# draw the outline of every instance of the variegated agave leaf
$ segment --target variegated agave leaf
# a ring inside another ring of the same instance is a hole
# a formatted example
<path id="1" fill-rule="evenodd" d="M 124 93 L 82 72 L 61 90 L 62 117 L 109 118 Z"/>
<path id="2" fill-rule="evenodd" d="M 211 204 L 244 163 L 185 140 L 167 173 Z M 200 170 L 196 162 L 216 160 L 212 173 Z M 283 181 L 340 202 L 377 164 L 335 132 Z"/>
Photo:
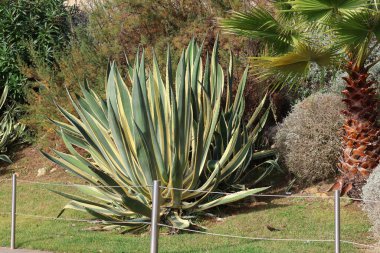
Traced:
<path id="1" fill-rule="evenodd" d="M 7 150 L 8 146 L 13 143 L 18 139 L 24 135 L 25 129 L 25 125 L 16 122 L 15 117 L 16 113 L 20 110 L 17 106 L 10 106 L 4 109 L 3 107 L 6 101 L 9 89 L 8 86 L 5 86 L 0 99 L 0 108 L 1 112 L 0 121 L 0 160 L 8 163 L 12 163 L 9 157 L 5 154 L 4 154 Z"/>
<path id="2" fill-rule="evenodd" d="M 188 227 L 192 223 L 184 216 L 242 199 L 251 194 L 263 191 L 266 187 L 237 192 L 231 195 L 210 199 L 210 193 L 247 163 L 252 155 L 252 146 L 259 129 L 255 127 L 249 130 L 242 126 L 241 119 L 244 108 L 244 101 L 242 96 L 247 76 L 247 70 L 241 80 L 238 97 L 232 105 L 223 110 L 221 102 L 225 81 L 223 70 L 219 64 L 217 56 L 218 46 L 216 41 L 212 54 L 203 65 L 201 55 L 202 49 L 192 40 L 182 54 L 173 77 L 170 52 L 168 49 L 165 78 L 162 76 L 155 55 L 150 69 L 145 66 L 144 55 L 137 56 L 133 65 L 128 63 L 127 71 L 132 90 L 128 87 L 114 63 L 110 65 L 106 86 L 106 96 L 105 101 L 86 85 L 82 87 L 83 96 L 69 97 L 75 109 L 75 115 L 58 106 L 68 123 L 53 121 L 57 126 L 69 153 L 54 151 L 55 155 L 44 153 L 46 157 L 87 182 L 89 186 L 77 187 L 86 197 L 63 193 L 58 193 L 72 200 L 63 208 L 87 212 L 109 225 L 121 225 L 133 231 L 140 229 L 149 221 L 151 212 L 152 192 L 151 186 L 154 180 L 160 180 L 163 187 L 161 194 L 161 220 L 177 227 Z M 222 142 L 216 140 L 217 132 L 222 137 Z M 77 151 L 78 148 L 85 151 L 85 155 Z M 216 159 L 214 150 L 218 150 Z"/>

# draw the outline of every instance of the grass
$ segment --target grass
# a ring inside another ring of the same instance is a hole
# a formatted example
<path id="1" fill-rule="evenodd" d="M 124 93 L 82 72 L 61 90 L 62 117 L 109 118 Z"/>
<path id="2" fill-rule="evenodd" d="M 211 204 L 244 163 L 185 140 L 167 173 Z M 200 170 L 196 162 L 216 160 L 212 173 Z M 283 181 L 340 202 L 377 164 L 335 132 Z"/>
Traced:
<path id="1" fill-rule="evenodd" d="M 17 198 L 17 212 L 21 215 L 17 216 L 17 234 L 16 241 L 17 247 L 62 252 L 148 252 L 150 239 L 148 233 L 137 235 L 123 235 L 113 231 L 109 232 L 89 231 L 88 228 L 95 225 L 81 222 L 55 221 L 25 217 L 20 214 L 55 217 L 67 201 L 63 198 L 50 192 L 43 185 L 25 184 L 19 183 Z M 334 239 L 333 203 L 329 200 L 285 199 L 279 199 L 246 208 L 230 208 L 222 212 L 225 216 L 223 221 L 202 220 L 198 222 L 209 228 L 207 232 L 255 237 L 284 238 L 313 239 Z M 333 243 L 266 241 L 256 241 L 187 233 L 176 235 L 169 235 L 163 229 L 160 236 L 159 245 L 160 252 L 252 252 L 256 253 L 273 252 L 291 253 L 316 252 L 333 252 Z M 342 221 L 342 239 L 368 244 L 374 243 L 369 232 L 370 227 L 367 219 L 356 204 L 343 205 L 341 217 Z M 1 214 L 0 219 L 0 246 L 9 246 L 10 224 L 10 214 Z M 9 182 L 0 184 L 0 213 L 9 212 L 11 191 Z M 66 212 L 63 217 L 76 219 L 91 218 L 82 213 L 74 212 Z M 352 245 L 342 244 L 342 252 L 363 252 L 362 250 Z M 272 232 L 267 229 L 267 225 L 282 229 L 277 232 Z M 57 190 L 63 190 L 64 186 L 52 186 Z M 75 191 L 69 187 L 68 191 Z"/>

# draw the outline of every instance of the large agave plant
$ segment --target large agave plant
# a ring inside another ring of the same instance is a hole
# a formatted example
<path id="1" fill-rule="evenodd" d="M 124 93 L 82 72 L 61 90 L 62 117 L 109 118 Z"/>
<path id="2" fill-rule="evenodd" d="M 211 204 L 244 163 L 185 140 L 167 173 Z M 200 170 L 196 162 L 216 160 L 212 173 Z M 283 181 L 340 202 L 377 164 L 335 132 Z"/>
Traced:
<path id="1" fill-rule="evenodd" d="M 220 185 L 221 190 L 227 190 L 246 189 L 247 187 L 255 185 L 275 170 L 283 173 L 277 162 L 277 154 L 272 150 L 264 150 L 254 152 L 255 147 L 255 143 L 264 126 L 270 112 L 269 108 L 263 111 L 266 100 L 266 95 L 262 100 L 245 125 L 242 120 L 245 107 L 244 92 L 246 81 L 247 69 L 245 72 L 236 92 L 234 100 L 232 91 L 234 78 L 233 71 L 233 61 L 232 54 L 230 54 L 230 60 L 227 73 L 226 98 L 214 136 L 211 147 L 213 160 L 218 160 L 223 154 L 232 137 L 232 131 L 237 131 L 240 133 L 234 148 L 233 154 L 237 154 L 249 142 L 253 143 L 249 147 L 248 152 L 238 169 L 229 175 Z M 248 166 L 253 166 L 253 169 L 247 170 Z M 232 154 L 231 158 L 235 157 Z"/>
<path id="2" fill-rule="evenodd" d="M 4 110 L 4 106 L 8 93 L 8 86 L 5 86 L 2 94 L 0 98 L 0 108 L 1 112 L 0 121 L 0 161 L 11 163 L 12 162 L 10 159 L 5 153 L 7 151 L 7 147 L 12 143 L 13 143 L 23 135 L 25 130 L 25 125 L 15 122 L 15 115 L 19 109 L 14 106 L 12 106 Z"/>
<path id="3" fill-rule="evenodd" d="M 242 126 L 242 115 L 244 108 L 244 100 L 242 95 L 247 77 L 247 70 L 242 77 L 238 94 L 232 104 L 231 97 L 224 110 L 221 103 L 225 80 L 223 69 L 218 63 L 217 55 L 218 43 L 215 44 L 211 57 L 207 57 L 204 65 L 201 56 L 202 48 L 198 47 L 195 42 L 191 41 L 186 51 L 182 53 L 174 77 L 169 49 L 168 51 L 165 78 L 162 77 L 157 61 L 154 56 L 151 70 L 145 67 L 144 56 L 137 55 L 133 66 L 128 63 L 126 71 L 132 87 L 131 92 L 121 76 L 115 64 L 110 65 L 106 87 L 106 99 L 104 100 L 97 95 L 86 85 L 82 87 L 83 97 L 70 98 L 78 116 L 75 116 L 58 105 L 59 109 L 70 124 L 54 121 L 70 154 L 54 151 L 56 156 L 43 153 L 47 158 L 88 182 L 89 186 L 78 186 L 78 189 L 90 197 L 82 197 L 60 192 L 56 192 L 72 200 L 64 208 L 60 214 L 66 209 L 73 209 L 87 212 L 114 228 L 114 225 L 123 226 L 126 231 L 137 231 L 146 225 L 139 223 L 149 221 L 151 214 L 152 188 L 153 180 L 160 180 L 162 187 L 160 220 L 179 228 L 186 228 L 192 225 L 189 215 L 207 210 L 214 207 L 240 200 L 252 194 L 264 191 L 268 187 L 242 190 L 226 196 L 216 196 L 210 193 L 228 180 L 236 176 L 252 156 L 252 145 L 266 118 L 266 111 L 261 121 L 257 116 L 263 107 L 263 103 L 250 122 L 249 128 Z M 251 126 L 256 120 L 258 125 Z M 232 64 L 228 73 L 232 73 Z"/>

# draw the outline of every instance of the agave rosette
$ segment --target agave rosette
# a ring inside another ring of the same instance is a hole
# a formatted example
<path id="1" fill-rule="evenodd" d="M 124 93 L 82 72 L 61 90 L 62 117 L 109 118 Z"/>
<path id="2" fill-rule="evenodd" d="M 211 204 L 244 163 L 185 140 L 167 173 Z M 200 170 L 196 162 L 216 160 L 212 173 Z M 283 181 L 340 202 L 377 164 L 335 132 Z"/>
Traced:
<path id="1" fill-rule="evenodd" d="M 160 220 L 179 228 L 186 228 L 192 225 L 188 216 L 221 205 L 240 200 L 250 195 L 264 191 L 267 187 L 242 190 L 225 196 L 216 196 L 210 193 L 238 173 L 240 169 L 245 168 L 252 155 L 252 146 L 268 115 L 268 110 L 263 110 L 264 102 L 260 105 L 249 124 L 249 128 L 241 125 L 244 108 L 243 92 L 247 77 L 247 69 L 243 74 L 239 86 L 239 92 L 232 104 L 232 97 L 223 110 L 221 101 L 225 82 L 224 71 L 218 63 L 218 42 L 215 43 L 211 57 L 207 56 L 204 65 L 201 57 L 202 49 L 192 40 L 180 59 L 174 77 L 172 73 L 170 49 L 167 54 L 166 73 L 163 79 L 155 55 L 151 69 L 145 67 L 144 52 L 141 57 L 137 54 L 134 65 L 127 64 L 128 81 L 131 85 L 131 91 L 123 80 L 115 64 L 111 64 L 106 83 L 106 96 L 104 100 L 96 94 L 86 85 L 82 87 L 83 96 L 70 97 L 77 115 L 72 114 L 58 105 L 59 109 L 69 123 L 54 121 L 70 154 L 54 151 L 55 155 L 44 153 L 46 157 L 87 182 L 89 186 L 78 186 L 79 190 L 89 197 L 84 197 L 58 192 L 71 200 L 64 208 L 60 214 L 66 209 L 73 209 L 87 212 L 111 226 L 122 226 L 127 231 L 138 230 L 146 226 L 144 222 L 150 222 L 152 195 L 152 185 L 154 180 L 160 180 L 162 188 L 160 202 Z M 232 63 L 228 74 L 232 74 Z M 263 117 L 257 117 L 263 111 Z"/>

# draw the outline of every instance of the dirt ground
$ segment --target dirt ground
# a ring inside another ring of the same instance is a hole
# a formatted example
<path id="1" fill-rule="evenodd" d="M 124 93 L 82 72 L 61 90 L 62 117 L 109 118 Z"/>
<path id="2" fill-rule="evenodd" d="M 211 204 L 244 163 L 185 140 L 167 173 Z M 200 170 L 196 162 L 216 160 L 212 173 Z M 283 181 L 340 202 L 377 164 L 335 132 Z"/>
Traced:
<path id="1" fill-rule="evenodd" d="M 54 182 L 77 183 L 78 179 L 75 178 L 69 174 L 62 168 L 51 162 L 46 158 L 42 154 L 38 147 L 32 146 L 26 146 L 19 151 L 13 156 L 11 158 L 13 162 L 12 164 L 0 168 L 0 178 L 10 178 L 13 173 L 16 173 L 18 179 L 22 180 L 41 181 Z M 45 171 L 45 173 L 41 173 L 44 175 L 37 176 L 39 173 L 39 171 Z"/>

